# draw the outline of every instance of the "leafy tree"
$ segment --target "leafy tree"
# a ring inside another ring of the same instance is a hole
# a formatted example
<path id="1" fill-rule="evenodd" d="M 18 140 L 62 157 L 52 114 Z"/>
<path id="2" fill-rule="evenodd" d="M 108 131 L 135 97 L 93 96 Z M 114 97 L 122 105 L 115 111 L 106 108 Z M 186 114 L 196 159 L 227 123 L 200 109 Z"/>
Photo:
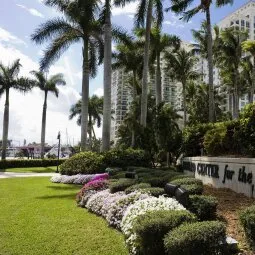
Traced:
<path id="1" fill-rule="evenodd" d="M 236 30 L 233 28 L 228 28 L 221 31 L 220 35 L 218 39 L 218 53 L 216 57 L 217 64 L 220 69 L 222 78 L 224 82 L 231 85 L 233 89 L 233 118 L 238 118 L 239 112 L 239 96 L 240 98 L 242 88 L 240 88 L 240 71 L 242 59 L 243 50 L 242 49 L 242 43 L 246 40 L 248 36 L 247 32 Z"/>
<path id="2" fill-rule="evenodd" d="M 253 98 L 255 90 L 255 86 L 253 79 L 254 65 L 251 60 L 250 58 L 245 58 L 241 63 L 241 64 L 240 83 L 245 90 L 246 93 L 248 93 L 248 99 L 250 104 L 254 103 L 253 102 Z"/>
<path id="3" fill-rule="evenodd" d="M 194 70 L 194 66 L 197 60 L 191 51 L 189 52 L 182 48 L 175 53 L 166 53 L 165 58 L 166 56 L 167 64 L 167 70 L 169 70 L 171 77 L 182 84 L 183 101 L 184 119 L 184 126 L 186 125 L 187 119 L 186 97 L 186 87 L 189 81 L 197 79 L 200 75 L 195 71 Z"/>
<path id="4" fill-rule="evenodd" d="M 14 89 L 21 92 L 26 93 L 24 92 L 30 91 L 34 84 L 32 80 L 24 77 L 18 77 L 20 70 L 21 66 L 20 61 L 19 59 L 14 61 L 11 65 L 7 66 L 6 66 L 2 63 L 0 63 L 0 97 L 4 92 L 5 94 L 5 105 L 4 109 L 3 126 L 2 148 L 2 160 L 6 159 L 6 152 L 8 141 L 9 118 L 9 97 L 10 89 Z"/>
<path id="5" fill-rule="evenodd" d="M 48 93 L 53 93 L 57 98 L 59 94 L 59 89 L 56 87 L 60 85 L 65 85 L 66 83 L 64 79 L 63 74 L 58 73 L 60 74 L 53 75 L 48 78 L 46 74 L 42 72 L 38 71 L 33 71 L 31 72 L 35 79 L 35 84 L 38 88 L 44 92 L 44 100 L 42 116 L 41 137 L 41 156 L 42 160 L 44 158 L 45 146 L 46 126 L 46 119 L 47 105 L 47 101 Z"/>
<path id="6" fill-rule="evenodd" d="M 89 98 L 88 107 L 88 129 L 90 149 L 92 149 L 93 145 L 93 140 L 97 141 L 96 135 L 94 129 L 94 125 L 96 124 L 98 128 L 101 127 L 102 122 L 103 108 L 103 97 L 99 97 L 95 95 L 93 95 L 93 96 Z M 71 106 L 70 111 L 69 119 L 73 119 L 73 118 L 78 116 L 77 123 L 79 125 L 81 125 L 81 106 L 82 104 L 80 99 L 77 103 Z M 93 132 L 93 136 L 92 138 L 92 134 Z"/>
<path id="7" fill-rule="evenodd" d="M 103 55 L 104 47 L 102 35 L 103 35 L 102 25 L 96 19 L 99 12 L 99 5 L 98 1 L 90 0 L 92 1 L 85 1 L 77 0 L 73 1 L 51 0 L 45 0 L 46 5 L 54 7 L 64 14 L 64 18 L 55 18 L 44 23 L 36 30 L 32 36 L 32 40 L 39 44 L 50 41 L 50 45 L 46 49 L 40 63 L 42 70 L 47 70 L 50 65 L 54 62 L 74 43 L 81 42 L 82 46 L 82 55 L 83 59 L 82 74 L 82 96 L 81 119 L 81 148 L 83 152 L 86 149 L 87 145 L 88 111 L 89 85 L 89 77 L 95 77 L 97 70 L 97 65 L 101 63 L 103 59 Z"/>
<path id="8" fill-rule="evenodd" d="M 211 17 L 210 8 L 213 3 L 215 3 L 216 7 L 221 7 L 228 4 L 232 4 L 234 0 L 202 0 L 198 1 L 192 0 L 171 0 L 172 6 L 168 10 L 170 9 L 178 14 L 182 14 L 185 21 L 189 21 L 192 17 L 201 12 L 203 12 L 206 14 L 207 42 L 208 65 L 209 77 L 209 118 L 211 122 L 214 122 L 214 117 L 215 107 L 214 102 L 213 71 L 213 45 L 211 23 Z M 196 6 L 189 9 L 192 4 L 196 4 Z"/>

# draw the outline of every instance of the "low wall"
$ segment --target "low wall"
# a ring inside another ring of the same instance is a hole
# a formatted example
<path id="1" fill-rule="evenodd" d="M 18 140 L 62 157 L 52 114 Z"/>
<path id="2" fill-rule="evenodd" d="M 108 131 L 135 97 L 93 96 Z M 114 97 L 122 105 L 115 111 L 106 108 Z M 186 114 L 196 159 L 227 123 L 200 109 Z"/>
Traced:
<path id="1" fill-rule="evenodd" d="M 247 196 L 255 198 L 255 158 L 234 158 L 212 157 L 187 157 L 182 160 L 182 165 L 185 173 L 194 176 L 198 179 L 202 180 L 204 184 L 210 184 L 216 188 L 228 188 L 238 193 L 242 193 Z"/>

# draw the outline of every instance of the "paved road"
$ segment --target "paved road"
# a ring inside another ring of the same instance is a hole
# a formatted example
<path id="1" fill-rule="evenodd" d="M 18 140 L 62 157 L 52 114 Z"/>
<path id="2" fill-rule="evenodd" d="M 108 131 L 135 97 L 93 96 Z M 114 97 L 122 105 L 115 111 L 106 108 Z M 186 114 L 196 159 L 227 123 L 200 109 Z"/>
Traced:
<path id="1" fill-rule="evenodd" d="M 0 172 L 0 179 L 4 178 L 8 178 L 23 177 L 50 177 L 55 176 L 60 174 L 56 173 L 22 173 L 6 172 Z"/>

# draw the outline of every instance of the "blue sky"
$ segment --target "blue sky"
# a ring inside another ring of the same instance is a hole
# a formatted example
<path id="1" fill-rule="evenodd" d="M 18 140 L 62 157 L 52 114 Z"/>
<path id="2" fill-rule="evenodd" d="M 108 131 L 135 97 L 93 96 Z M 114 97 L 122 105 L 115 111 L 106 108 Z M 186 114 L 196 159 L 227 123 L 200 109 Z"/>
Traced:
<path id="1" fill-rule="evenodd" d="M 46 45 L 38 46 L 31 42 L 30 37 L 34 30 L 42 23 L 49 19 L 61 15 L 54 10 L 45 6 L 42 0 L 1 0 L 0 11 L 0 61 L 6 64 L 10 63 L 15 59 L 20 58 L 23 65 L 22 74 L 29 75 L 29 71 L 38 68 L 38 62 Z M 50 143 L 55 143 L 57 131 L 60 130 L 65 134 L 67 129 L 71 142 L 77 142 L 80 136 L 79 129 L 76 125 L 75 121 L 68 121 L 68 115 L 70 106 L 78 100 L 81 87 L 81 45 L 78 44 L 71 47 L 51 69 L 50 73 L 64 72 L 67 83 L 67 87 L 61 88 L 59 100 L 51 96 L 49 99 L 47 121 L 47 136 L 46 141 Z M 43 94 L 39 91 L 35 90 L 30 94 L 24 96 L 12 91 L 10 102 L 10 128 L 9 137 L 14 140 L 21 143 L 25 139 L 29 142 L 40 142 L 40 129 Z M 192 38 L 190 30 L 199 28 L 201 22 L 204 18 L 204 14 L 200 14 L 195 17 L 188 23 L 184 23 L 176 16 L 170 12 L 165 14 L 163 29 L 164 33 L 176 34 L 186 41 L 191 41 Z M 113 16 L 113 23 L 123 27 L 130 31 L 133 27 L 133 16 L 136 10 L 137 2 L 134 2 L 123 8 L 115 8 L 112 10 Z M 235 0 L 233 6 L 226 6 L 220 9 L 212 8 L 212 22 L 215 24 L 248 1 L 245 0 Z M 94 94 L 102 95 L 103 91 L 102 67 L 100 67 L 97 77 L 91 81 L 90 90 L 90 94 Z M 2 119 L 4 103 L 4 95 L 0 100 L 0 127 L 2 126 Z M 168 8 L 170 1 L 168 0 L 164 0 L 164 6 Z M 101 131 L 99 128 L 96 135 L 101 136 Z M 2 135 L 2 128 L 0 128 L 0 136 Z"/>

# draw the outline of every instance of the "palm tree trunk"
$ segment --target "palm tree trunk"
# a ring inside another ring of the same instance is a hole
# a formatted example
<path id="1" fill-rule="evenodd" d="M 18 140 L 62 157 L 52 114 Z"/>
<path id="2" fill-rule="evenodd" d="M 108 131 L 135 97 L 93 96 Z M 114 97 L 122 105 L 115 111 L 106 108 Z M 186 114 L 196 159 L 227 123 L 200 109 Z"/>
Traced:
<path id="1" fill-rule="evenodd" d="M 135 133 L 134 129 L 132 129 L 131 138 L 131 147 L 134 148 L 135 146 Z"/>
<path id="2" fill-rule="evenodd" d="M 213 75 L 213 44 L 211 28 L 211 21 L 210 12 L 210 8 L 209 6 L 206 10 L 207 31 L 208 39 L 207 46 L 208 44 L 208 50 L 207 48 L 208 54 L 208 62 L 209 80 L 209 120 L 210 122 L 214 122 L 215 120 L 215 109 L 214 94 Z"/>
<path id="3" fill-rule="evenodd" d="M 106 0 L 106 18 L 104 28 L 105 33 L 104 35 L 105 39 L 104 52 L 104 95 L 103 116 L 103 120 L 102 141 L 102 151 L 108 151 L 110 148 L 110 142 L 111 120 L 111 76 L 112 70 L 111 66 L 112 62 L 112 50 L 111 46 L 112 40 L 111 16 L 110 9 L 110 0 Z"/>
<path id="4" fill-rule="evenodd" d="M 44 158 L 45 146 L 45 142 L 46 126 L 46 119 L 47 103 L 47 96 L 48 92 L 46 90 L 45 92 L 44 102 L 43 106 L 42 119 L 41 136 L 41 156 L 42 160 Z"/>
<path id="5" fill-rule="evenodd" d="M 152 16 L 152 0 L 149 0 L 147 12 L 146 23 L 146 28 L 145 43 L 144 54 L 143 67 L 142 86 L 141 106 L 141 117 L 140 124 L 144 127 L 146 127 L 147 114 L 148 88 L 148 83 L 147 85 L 149 62 L 149 57 L 150 37 L 151 28 Z"/>
<path id="6" fill-rule="evenodd" d="M 95 131 L 93 125 L 92 126 L 92 130 L 95 141 L 97 139 L 96 136 Z"/>
<path id="7" fill-rule="evenodd" d="M 92 120 L 90 114 L 89 115 L 89 120 L 88 124 L 89 138 L 90 150 L 92 150 L 92 125 L 93 127 Z"/>
<path id="8" fill-rule="evenodd" d="M 228 97 L 229 103 L 229 111 L 233 117 L 233 95 L 230 91 L 229 93 L 229 99 Z"/>
<path id="9" fill-rule="evenodd" d="M 162 102 L 162 98 L 161 83 L 161 76 L 160 59 L 160 52 L 157 52 L 157 57 L 156 61 L 157 66 L 156 73 L 156 105 L 160 104 Z"/>
<path id="10" fill-rule="evenodd" d="M 133 100 L 135 100 L 137 95 L 136 84 L 136 72 L 137 71 L 133 70 Z"/>
<path id="11" fill-rule="evenodd" d="M 253 101 L 254 94 L 255 88 L 255 56 L 253 59 L 253 63 L 252 78 L 252 87 L 250 91 L 250 95 L 251 93 L 249 103 L 251 103 L 252 105 Z"/>
<path id="12" fill-rule="evenodd" d="M 87 140 L 88 120 L 88 111 L 89 91 L 89 69 L 88 50 L 89 42 L 85 37 L 84 39 L 83 58 L 83 68 L 82 87 L 82 96 L 81 115 L 81 151 L 85 151 L 87 148 Z"/>
<path id="13" fill-rule="evenodd" d="M 9 88 L 7 88 L 5 92 L 6 92 L 6 96 L 4 112 L 3 127 L 2 145 L 2 160 L 5 160 L 6 158 L 6 153 L 8 140 L 8 136 L 9 120 Z"/>
<path id="14" fill-rule="evenodd" d="M 186 99 L 186 81 L 182 81 L 183 91 L 183 102 L 184 116 L 184 127 L 186 126 L 187 120 L 187 114 Z"/>
<path id="15" fill-rule="evenodd" d="M 234 92 L 233 99 L 234 97 L 233 108 L 233 118 L 236 119 L 238 118 L 239 114 L 239 102 L 238 87 L 238 68 L 235 73 L 234 82 Z"/>

